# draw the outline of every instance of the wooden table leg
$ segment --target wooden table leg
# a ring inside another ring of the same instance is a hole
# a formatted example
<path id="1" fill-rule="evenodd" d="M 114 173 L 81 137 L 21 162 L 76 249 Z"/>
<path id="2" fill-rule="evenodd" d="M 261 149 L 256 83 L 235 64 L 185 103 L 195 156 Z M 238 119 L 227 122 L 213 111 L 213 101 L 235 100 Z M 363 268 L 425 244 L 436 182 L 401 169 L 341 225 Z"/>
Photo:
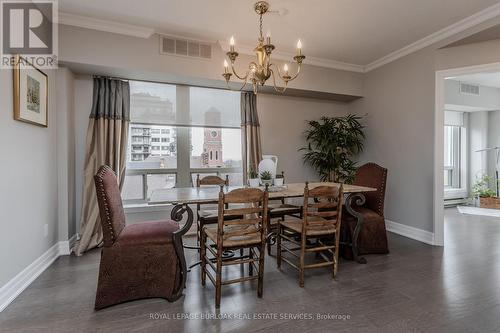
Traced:
<path id="1" fill-rule="evenodd" d="M 353 259 L 357 262 L 361 264 L 366 264 L 367 260 L 363 257 L 359 257 L 359 249 L 358 240 L 361 229 L 363 225 L 364 221 L 362 214 L 358 213 L 353 207 L 354 204 L 360 206 L 364 204 L 366 200 L 364 195 L 361 193 L 348 193 L 346 197 L 345 204 L 346 209 L 348 213 L 355 217 L 357 220 L 356 226 L 354 230 L 354 234 L 352 236 L 352 243 Z"/>
<path id="2" fill-rule="evenodd" d="M 185 214 L 187 214 L 187 218 L 186 222 L 182 228 L 177 231 L 173 234 L 173 239 L 174 247 L 180 263 L 181 269 L 181 283 L 178 289 L 174 294 L 173 298 L 175 300 L 181 297 L 186 284 L 187 274 L 187 267 L 184 252 L 184 247 L 182 239 L 182 236 L 188 232 L 192 225 L 194 219 L 194 215 L 192 209 L 186 204 L 175 204 L 171 212 L 171 219 L 177 222 L 181 222 Z"/>

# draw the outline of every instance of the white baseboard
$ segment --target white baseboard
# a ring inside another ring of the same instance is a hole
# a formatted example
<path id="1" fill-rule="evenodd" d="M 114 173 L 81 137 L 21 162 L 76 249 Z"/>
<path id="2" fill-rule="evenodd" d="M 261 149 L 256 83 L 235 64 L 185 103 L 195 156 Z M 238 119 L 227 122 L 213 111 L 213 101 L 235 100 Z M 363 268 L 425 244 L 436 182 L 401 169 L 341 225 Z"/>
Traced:
<path id="1" fill-rule="evenodd" d="M 61 241 L 57 243 L 50 248 L 38 258 L 4 285 L 0 287 L 0 313 L 41 274 L 61 255 L 70 255 L 70 247 L 73 237 L 67 241 Z"/>
<path id="2" fill-rule="evenodd" d="M 412 239 L 422 242 L 427 244 L 434 245 L 434 233 L 424 230 L 405 225 L 392 221 L 385 219 L 387 231 Z"/>
<path id="3" fill-rule="evenodd" d="M 61 241 L 57 244 L 59 244 L 59 255 L 70 255 L 72 251 L 74 245 L 77 239 L 78 234 L 74 234 L 69 240 L 65 241 Z"/>

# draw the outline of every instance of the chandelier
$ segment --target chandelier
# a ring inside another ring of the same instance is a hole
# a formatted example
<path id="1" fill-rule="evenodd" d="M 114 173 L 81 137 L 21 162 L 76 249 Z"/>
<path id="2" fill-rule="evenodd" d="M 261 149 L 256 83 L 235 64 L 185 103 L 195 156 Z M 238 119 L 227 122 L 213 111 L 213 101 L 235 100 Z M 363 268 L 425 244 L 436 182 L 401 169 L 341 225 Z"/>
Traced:
<path id="1" fill-rule="evenodd" d="M 288 64 L 284 64 L 282 73 L 279 67 L 271 62 L 271 55 L 275 47 L 271 42 L 271 35 L 268 33 L 265 40 L 262 33 L 263 24 L 263 16 L 269 9 L 269 4 L 265 1 L 258 1 L 254 6 L 254 10 L 259 16 L 259 36 L 257 45 L 254 50 L 257 60 L 249 63 L 248 69 L 244 75 L 239 75 L 234 68 L 235 61 L 239 54 L 235 50 L 235 42 L 232 36 L 230 40 L 230 50 L 226 54 L 230 61 L 231 65 L 230 71 L 228 61 L 224 59 L 224 73 L 222 74 L 228 86 L 232 75 L 243 81 L 243 86 L 239 89 L 242 90 L 249 81 L 252 84 L 254 93 L 258 93 L 258 85 L 263 86 L 268 79 L 272 77 L 274 89 L 280 93 L 284 93 L 288 85 L 288 82 L 294 80 L 300 73 L 302 63 L 305 57 L 302 53 L 302 45 L 299 39 L 297 43 L 297 54 L 292 58 L 298 65 L 297 71 L 294 75 L 290 75 Z M 276 75 L 284 83 L 284 87 L 281 88 L 276 85 Z"/>

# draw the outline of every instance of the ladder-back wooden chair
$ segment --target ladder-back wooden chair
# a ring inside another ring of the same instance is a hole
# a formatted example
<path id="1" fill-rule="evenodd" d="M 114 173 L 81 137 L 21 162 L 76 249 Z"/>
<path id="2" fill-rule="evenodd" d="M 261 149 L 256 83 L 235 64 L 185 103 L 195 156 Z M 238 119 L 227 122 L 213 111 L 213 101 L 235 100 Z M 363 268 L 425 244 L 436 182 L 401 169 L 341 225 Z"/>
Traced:
<path id="1" fill-rule="evenodd" d="M 301 206 L 286 203 L 284 198 L 279 199 L 270 200 L 269 205 L 269 217 L 268 232 L 277 232 L 277 223 L 276 219 L 284 220 L 286 216 L 296 217 L 301 219 L 303 210 Z M 271 255 L 271 242 L 268 242 L 267 245 L 268 254 Z M 283 183 L 285 186 L 285 180 L 284 171 L 282 171 L 281 175 L 283 179 Z"/>
<path id="2" fill-rule="evenodd" d="M 199 245 L 201 236 L 201 231 L 204 225 L 209 224 L 213 224 L 217 223 L 218 219 L 218 213 L 216 205 L 218 201 L 213 201 L 215 202 L 202 204 L 198 203 L 196 206 L 197 220 L 197 241 Z M 203 186 L 229 186 L 229 177 L 230 176 L 226 175 L 225 179 L 219 177 L 214 175 L 205 176 L 201 179 L 200 174 L 197 174 L 196 181 L 196 187 L 199 188 Z"/>
<path id="3" fill-rule="evenodd" d="M 247 188 L 237 189 L 225 194 L 221 186 L 218 207 L 218 225 L 205 225 L 201 234 L 201 282 L 204 287 L 207 275 L 216 288 L 216 308 L 220 307 L 222 285 L 242 282 L 257 279 L 258 283 L 258 297 L 262 297 L 263 291 L 263 281 L 267 218 L 268 210 L 268 190 L 264 191 L 254 188 Z M 243 265 L 248 263 L 248 276 L 222 281 L 222 268 L 233 265 Z M 223 259 L 223 253 L 227 251 L 249 249 L 248 256 Z M 238 215 L 244 217 L 239 219 L 226 219 Z M 226 208 L 233 204 L 238 204 L 237 208 Z M 210 267 L 215 276 L 206 268 Z M 257 270 L 257 275 L 252 274 Z"/>
<path id="4" fill-rule="evenodd" d="M 338 266 L 339 244 L 341 219 L 343 195 L 343 186 L 319 186 L 309 190 L 307 181 L 304 192 L 303 219 L 288 219 L 278 222 L 277 257 L 277 265 L 280 269 L 282 260 L 295 268 L 299 271 L 299 283 L 300 287 L 304 287 L 304 274 L 306 269 L 331 266 L 333 277 L 336 277 Z M 321 262 L 305 264 L 305 256 L 309 253 L 316 253 L 317 258 L 322 259 Z M 291 257 L 282 256 L 285 252 L 298 259 L 298 263 L 291 262 Z M 314 203 L 309 203 L 310 199 L 314 199 Z"/>

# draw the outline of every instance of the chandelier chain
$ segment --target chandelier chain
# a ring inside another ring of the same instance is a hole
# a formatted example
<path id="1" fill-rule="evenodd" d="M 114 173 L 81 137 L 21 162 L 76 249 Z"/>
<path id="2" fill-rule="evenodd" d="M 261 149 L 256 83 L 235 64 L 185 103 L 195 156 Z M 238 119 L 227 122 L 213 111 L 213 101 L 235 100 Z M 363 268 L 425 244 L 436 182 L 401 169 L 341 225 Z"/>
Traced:
<path id="1" fill-rule="evenodd" d="M 262 40 L 263 36 L 263 16 L 264 15 L 260 14 L 260 37 Z"/>

